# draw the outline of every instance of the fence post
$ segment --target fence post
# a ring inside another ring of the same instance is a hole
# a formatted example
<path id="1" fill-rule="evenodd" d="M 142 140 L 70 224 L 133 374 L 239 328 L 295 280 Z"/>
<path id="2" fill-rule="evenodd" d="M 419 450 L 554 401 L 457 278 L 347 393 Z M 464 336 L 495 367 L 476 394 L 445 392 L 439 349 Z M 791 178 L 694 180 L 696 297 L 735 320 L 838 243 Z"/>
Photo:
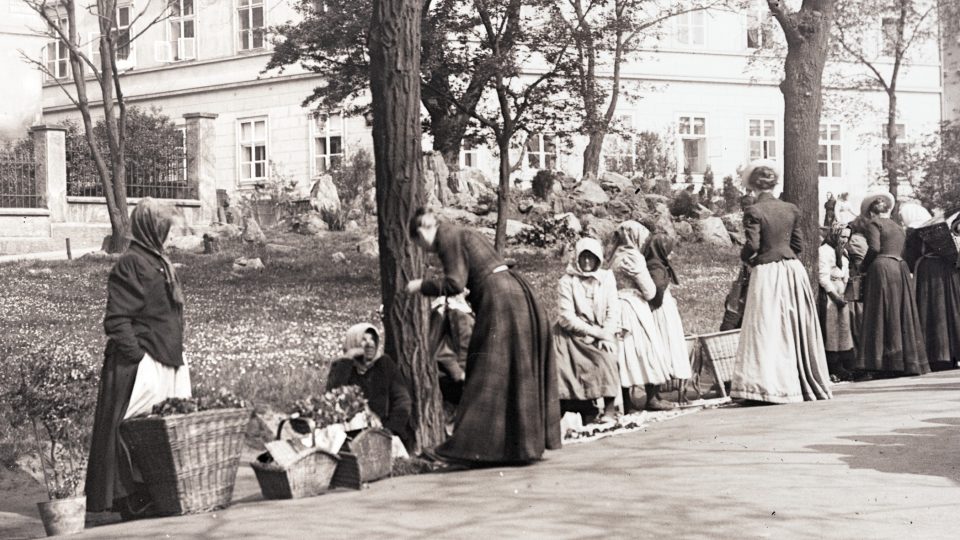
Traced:
<path id="1" fill-rule="evenodd" d="M 219 115 L 212 113 L 188 113 L 183 115 L 185 120 L 186 134 L 187 182 L 189 186 L 195 188 L 201 203 L 201 218 L 205 221 L 215 221 L 217 214 L 216 179 L 216 163 L 214 151 L 215 139 L 215 120 Z"/>
<path id="2" fill-rule="evenodd" d="M 49 219 L 51 223 L 61 223 L 67 220 L 67 188 L 65 127 L 50 125 L 35 125 L 29 129 L 34 144 L 35 178 L 37 192 L 40 197 L 40 206 L 49 209 Z"/>

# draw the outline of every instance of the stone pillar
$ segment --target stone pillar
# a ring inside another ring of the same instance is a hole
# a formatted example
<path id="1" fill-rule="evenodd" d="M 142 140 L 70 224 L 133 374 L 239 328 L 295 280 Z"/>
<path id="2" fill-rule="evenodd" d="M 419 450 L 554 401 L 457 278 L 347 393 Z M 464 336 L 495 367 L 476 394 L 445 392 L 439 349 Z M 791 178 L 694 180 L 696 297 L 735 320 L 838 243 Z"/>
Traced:
<path id="1" fill-rule="evenodd" d="M 37 125 L 30 128 L 32 138 L 34 146 L 34 158 L 36 165 L 35 178 L 37 190 L 41 197 L 41 206 L 49 209 L 49 219 L 51 223 L 61 223 L 66 221 L 67 213 L 66 153 L 65 128 L 59 126 Z"/>
<path id="2" fill-rule="evenodd" d="M 187 181 L 189 185 L 196 188 L 201 205 L 201 219 L 206 222 L 216 221 L 217 213 L 216 180 L 216 165 L 214 152 L 215 136 L 215 120 L 219 115 L 211 113 L 188 113 L 183 116 L 186 122 Z"/>

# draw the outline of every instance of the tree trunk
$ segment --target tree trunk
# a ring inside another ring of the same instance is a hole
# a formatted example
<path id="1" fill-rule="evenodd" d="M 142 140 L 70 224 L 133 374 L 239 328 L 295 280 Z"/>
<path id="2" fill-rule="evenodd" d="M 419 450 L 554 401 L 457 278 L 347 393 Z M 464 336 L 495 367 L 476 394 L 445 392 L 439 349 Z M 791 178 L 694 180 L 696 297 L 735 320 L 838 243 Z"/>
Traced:
<path id="1" fill-rule="evenodd" d="M 418 445 L 422 448 L 434 446 L 442 441 L 444 423 L 437 380 L 437 367 L 428 354 L 424 302 L 420 296 L 405 294 L 407 281 L 421 277 L 424 265 L 422 255 L 408 237 L 408 223 L 416 208 L 425 204 L 426 200 L 421 174 L 420 70 L 420 0 L 374 0 L 369 45 L 371 61 L 371 88 L 374 119 L 373 126 L 381 289 L 385 318 L 384 352 L 396 360 L 412 391 Z"/>
<path id="2" fill-rule="evenodd" d="M 466 123 L 460 121 L 457 117 L 446 114 L 431 113 L 431 130 L 433 137 L 433 149 L 440 153 L 449 171 L 453 172 L 459 170 L 459 160 L 463 137 L 466 130 Z"/>
<path id="3" fill-rule="evenodd" d="M 819 233 L 819 175 L 818 168 L 819 128 L 822 105 L 822 73 L 827 56 L 829 41 L 829 25 L 832 18 L 833 3 L 825 0 L 826 8 L 822 11 L 805 8 L 789 16 L 794 24 L 794 39 L 788 34 L 788 50 L 785 62 L 785 77 L 780 86 L 784 99 L 784 125 L 783 200 L 797 205 L 801 211 L 801 224 L 804 240 L 800 259 L 806 268 L 812 284 L 816 282 L 820 238 Z"/>
<path id="4" fill-rule="evenodd" d="M 509 217 L 509 203 L 510 175 L 511 169 L 509 153 L 509 145 L 510 137 L 502 133 L 498 142 L 499 154 L 499 181 L 497 211 L 497 218 L 495 234 L 495 247 L 498 253 L 502 254 L 506 245 L 506 224 Z"/>
<path id="5" fill-rule="evenodd" d="M 599 177 L 600 162 L 603 144 L 605 136 L 605 132 L 591 132 L 588 136 L 588 143 L 583 154 L 583 167 L 582 171 L 583 179 L 591 178 L 595 179 Z"/>
<path id="6" fill-rule="evenodd" d="M 900 202 L 898 194 L 900 163 L 900 154 L 898 144 L 898 136 L 896 127 L 897 107 L 896 88 L 892 87 L 888 92 L 888 120 L 887 124 L 888 154 L 887 164 L 885 162 L 889 190 L 896 202 L 894 210 L 899 206 Z M 893 215 L 895 219 L 899 220 L 899 212 L 894 211 Z"/>

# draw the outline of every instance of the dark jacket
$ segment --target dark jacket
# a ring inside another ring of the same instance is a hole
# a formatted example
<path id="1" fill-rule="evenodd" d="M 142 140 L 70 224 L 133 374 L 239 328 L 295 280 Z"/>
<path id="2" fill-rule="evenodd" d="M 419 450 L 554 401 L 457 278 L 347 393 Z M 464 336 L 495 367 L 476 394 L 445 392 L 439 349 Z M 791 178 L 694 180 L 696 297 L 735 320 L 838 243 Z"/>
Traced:
<path id="1" fill-rule="evenodd" d="M 890 218 L 876 217 L 868 222 L 864 231 L 869 250 L 862 264 L 864 272 L 873 262 L 877 256 L 893 257 L 901 259 L 904 251 L 906 236 L 902 227 Z"/>
<path id="2" fill-rule="evenodd" d="M 161 260 L 135 243 L 123 254 L 114 266 L 108 278 L 108 293 L 106 313 L 103 323 L 108 342 L 107 347 L 108 354 L 116 354 L 123 362 L 138 363 L 143 357 L 145 352 L 158 362 L 175 367 L 182 365 L 183 322 L 182 309 L 171 300 Z"/>
<path id="3" fill-rule="evenodd" d="M 753 266 L 797 258 L 802 249 L 803 236 L 800 227 L 800 211 L 798 207 L 775 198 L 769 193 L 761 193 L 754 204 L 744 211 L 744 221 L 746 241 L 741 253 L 741 259 Z"/>
<path id="4" fill-rule="evenodd" d="M 496 268 L 506 264 L 503 258 L 497 254 L 492 244 L 478 232 L 441 222 L 436 233 L 436 252 L 440 259 L 444 270 L 444 275 L 441 279 L 424 280 L 421 286 L 421 292 L 428 296 L 454 296 L 461 293 L 465 287 L 472 291 L 478 291 L 483 280 Z"/>
<path id="5" fill-rule="evenodd" d="M 362 375 L 355 369 L 353 358 L 342 357 L 332 363 L 328 377 L 326 389 L 329 390 L 343 386 L 355 385 L 361 388 L 368 402 L 370 408 L 380 419 L 384 426 L 406 442 L 412 435 L 410 424 L 412 405 L 411 397 L 393 360 L 387 356 L 382 356 Z"/>

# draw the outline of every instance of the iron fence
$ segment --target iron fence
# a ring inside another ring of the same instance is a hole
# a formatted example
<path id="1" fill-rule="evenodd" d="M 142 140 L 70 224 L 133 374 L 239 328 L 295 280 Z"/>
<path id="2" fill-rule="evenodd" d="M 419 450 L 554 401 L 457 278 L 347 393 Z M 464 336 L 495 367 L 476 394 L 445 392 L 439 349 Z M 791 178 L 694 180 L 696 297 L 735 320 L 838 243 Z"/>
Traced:
<path id="1" fill-rule="evenodd" d="M 150 197 L 166 199 L 198 199 L 197 185 L 191 185 L 187 180 L 187 155 L 183 147 L 174 147 L 161 153 L 148 156 L 128 156 L 125 162 L 126 196 L 130 198 Z M 103 187 L 88 149 L 80 147 L 67 150 L 67 191 L 69 196 L 103 197 Z"/>
<path id="2" fill-rule="evenodd" d="M 36 166 L 32 152 L 22 151 L 0 151 L 0 208 L 40 208 L 43 199 L 37 189 L 36 174 Z"/>

